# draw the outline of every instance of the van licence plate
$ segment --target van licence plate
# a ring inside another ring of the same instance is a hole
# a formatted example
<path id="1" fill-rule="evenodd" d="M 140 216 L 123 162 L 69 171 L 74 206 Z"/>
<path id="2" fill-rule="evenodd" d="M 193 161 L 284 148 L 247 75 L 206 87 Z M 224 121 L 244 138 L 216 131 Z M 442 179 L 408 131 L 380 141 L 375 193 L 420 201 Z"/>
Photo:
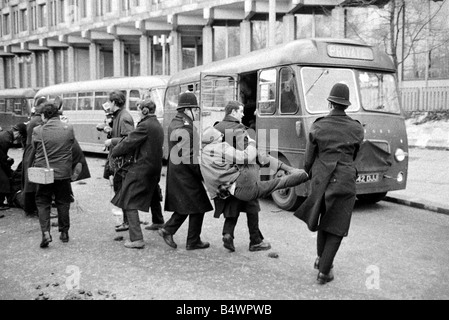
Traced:
<path id="1" fill-rule="evenodd" d="M 379 181 L 380 179 L 379 180 L 380 175 L 377 173 L 373 174 L 362 174 L 358 175 L 356 182 L 356 183 L 360 184 L 369 183 L 374 183 Z"/>

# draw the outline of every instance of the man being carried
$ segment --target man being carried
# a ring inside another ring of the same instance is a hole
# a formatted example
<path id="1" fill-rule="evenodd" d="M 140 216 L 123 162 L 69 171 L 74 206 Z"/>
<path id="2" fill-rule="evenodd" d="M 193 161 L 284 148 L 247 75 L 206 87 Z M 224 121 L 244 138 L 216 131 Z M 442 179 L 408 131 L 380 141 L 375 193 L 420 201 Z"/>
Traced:
<path id="1" fill-rule="evenodd" d="M 202 140 L 201 169 L 205 184 L 212 200 L 217 197 L 222 198 L 232 195 L 238 199 L 245 201 L 249 201 L 265 197 L 277 190 L 296 186 L 308 180 L 308 174 L 303 170 L 290 167 L 270 156 L 264 156 L 269 158 L 268 161 L 277 163 L 277 168 L 284 170 L 289 174 L 266 181 L 259 180 L 259 166 L 249 166 L 243 164 L 256 164 L 256 158 L 263 156 L 256 150 L 256 142 L 252 139 L 248 137 L 248 146 L 242 151 L 237 150 L 227 143 L 223 141 L 223 134 L 214 128 L 210 127 L 203 132 Z"/>

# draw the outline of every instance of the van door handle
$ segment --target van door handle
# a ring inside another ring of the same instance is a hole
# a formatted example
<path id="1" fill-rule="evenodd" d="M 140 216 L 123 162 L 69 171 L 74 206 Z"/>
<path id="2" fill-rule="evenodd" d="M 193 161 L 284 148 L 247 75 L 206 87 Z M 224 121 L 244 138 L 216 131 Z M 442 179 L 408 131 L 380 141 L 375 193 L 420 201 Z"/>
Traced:
<path id="1" fill-rule="evenodd" d="M 301 121 L 297 121 L 295 125 L 297 136 L 300 137 L 301 133 L 302 126 Z"/>

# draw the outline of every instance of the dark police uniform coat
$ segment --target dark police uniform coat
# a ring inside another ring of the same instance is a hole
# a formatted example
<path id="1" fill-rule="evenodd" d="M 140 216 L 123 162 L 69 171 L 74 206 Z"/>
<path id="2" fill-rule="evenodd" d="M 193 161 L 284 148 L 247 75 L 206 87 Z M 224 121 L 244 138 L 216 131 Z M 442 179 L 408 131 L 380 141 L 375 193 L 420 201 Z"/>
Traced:
<path id="1" fill-rule="evenodd" d="M 112 149 L 111 154 L 112 158 L 131 154 L 135 154 L 135 159 L 126 170 L 120 189 L 116 193 L 111 202 L 116 206 L 126 210 L 138 210 L 148 212 L 151 204 L 153 192 L 158 192 L 157 188 L 160 178 L 162 167 L 162 149 L 164 136 L 162 126 L 155 115 L 148 115 L 139 122 L 135 130 L 129 133 L 128 136 Z"/>
<path id="2" fill-rule="evenodd" d="M 200 138 L 193 126 L 193 121 L 188 116 L 179 111 L 170 124 L 168 131 L 169 158 L 167 168 L 166 198 L 165 203 L 165 210 L 171 212 L 175 212 L 186 215 L 190 214 L 203 213 L 213 210 L 213 208 L 203 184 L 203 180 L 198 161 Z"/>
<path id="3" fill-rule="evenodd" d="M 364 138 L 364 130 L 361 124 L 348 116 L 343 110 L 333 109 L 328 116 L 317 119 L 311 128 L 307 145 L 305 159 L 305 170 L 311 177 L 311 193 L 301 206 L 295 211 L 295 216 L 304 221 L 311 231 L 321 230 L 343 237 L 348 235 L 351 218 L 356 196 L 356 181 L 357 173 L 354 163 L 355 158 Z"/>
<path id="4" fill-rule="evenodd" d="M 34 128 L 43 124 L 40 114 L 34 114 L 27 125 L 27 136 L 26 145 L 24 149 L 22 164 L 22 190 L 27 193 L 36 192 L 37 185 L 33 183 L 28 181 L 28 168 L 33 166 L 35 154 L 35 151 L 32 144 L 32 136 Z"/>

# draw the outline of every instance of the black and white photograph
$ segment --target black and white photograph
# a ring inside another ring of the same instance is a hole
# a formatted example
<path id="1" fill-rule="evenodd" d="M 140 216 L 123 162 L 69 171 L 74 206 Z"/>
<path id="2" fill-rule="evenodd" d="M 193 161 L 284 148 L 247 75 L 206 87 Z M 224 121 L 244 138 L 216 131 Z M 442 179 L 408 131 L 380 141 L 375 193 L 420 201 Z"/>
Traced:
<path id="1" fill-rule="evenodd" d="M 0 301 L 70 300 L 109 301 L 150 301 L 170 318 L 276 318 L 298 309 L 298 301 L 440 301 L 449 299 L 449 24 L 449 0 L 0 0 Z"/>

